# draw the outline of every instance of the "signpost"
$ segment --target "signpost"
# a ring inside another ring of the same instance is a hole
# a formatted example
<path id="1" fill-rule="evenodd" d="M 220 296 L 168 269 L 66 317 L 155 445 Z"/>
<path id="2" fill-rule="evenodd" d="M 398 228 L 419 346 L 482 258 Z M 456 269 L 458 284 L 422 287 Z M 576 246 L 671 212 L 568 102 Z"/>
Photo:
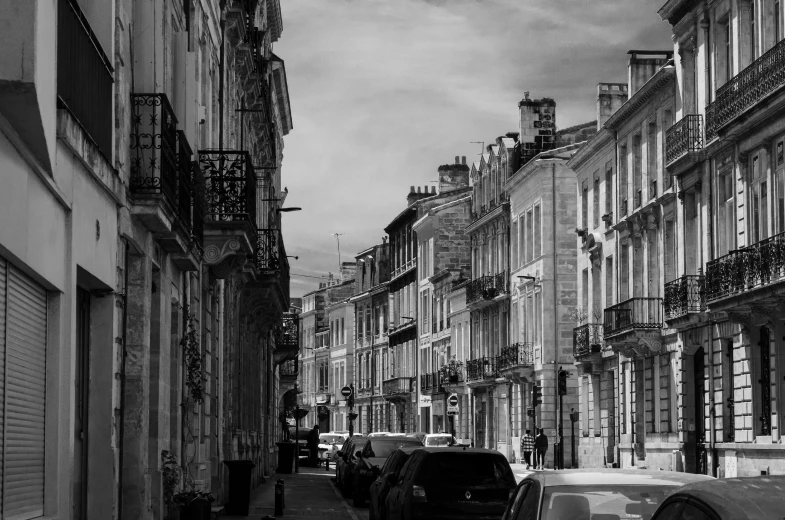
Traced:
<path id="1" fill-rule="evenodd" d="M 349 386 L 344 386 L 341 390 L 341 394 L 346 398 L 349 408 L 349 412 L 348 416 L 349 420 L 349 435 L 351 438 L 354 434 L 354 429 L 353 425 L 355 420 L 358 415 L 353 412 L 354 404 L 354 386 L 352 382 Z"/>
<path id="2" fill-rule="evenodd" d="M 459 413 L 459 400 L 457 394 L 451 394 L 447 399 L 447 414 L 450 418 L 451 422 L 451 433 L 454 438 L 455 434 L 455 418 Z"/>
<path id="3" fill-rule="evenodd" d="M 345 386 L 341 389 L 341 393 L 343 397 L 347 398 L 351 396 L 352 394 L 352 390 L 349 386 Z"/>

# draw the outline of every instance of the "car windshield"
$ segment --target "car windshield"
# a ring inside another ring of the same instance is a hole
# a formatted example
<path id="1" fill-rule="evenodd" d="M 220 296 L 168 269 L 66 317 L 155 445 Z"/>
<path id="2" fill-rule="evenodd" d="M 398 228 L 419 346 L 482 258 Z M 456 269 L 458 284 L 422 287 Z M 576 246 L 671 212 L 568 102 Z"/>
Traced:
<path id="1" fill-rule="evenodd" d="M 425 442 L 425 446 L 433 447 L 444 446 L 450 446 L 453 442 L 453 437 L 450 435 L 438 435 L 436 436 L 430 436 L 426 437 Z"/>
<path id="2" fill-rule="evenodd" d="M 446 487 L 457 486 L 488 486 L 501 485 L 512 488 L 515 484 L 515 480 L 509 465 L 503 456 L 487 453 L 475 453 L 456 450 L 456 451 L 449 450 L 441 453 L 430 453 L 425 460 L 424 464 L 416 479 L 420 483 L 432 486 Z"/>
<path id="3" fill-rule="evenodd" d="M 541 520 L 589 520 L 593 518 L 612 518 L 620 520 L 649 520 L 666 495 L 674 490 L 674 486 L 628 485 L 608 485 L 604 486 L 580 485 L 556 486 L 546 487 L 542 504 Z"/>
<path id="4" fill-rule="evenodd" d="M 325 434 L 321 434 L 320 437 L 320 442 L 324 444 L 331 444 L 335 443 L 342 444 L 344 439 L 343 436 L 339 435 Z"/>
<path id="5" fill-rule="evenodd" d="M 371 457 L 381 458 L 385 458 L 394 452 L 397 448 L 415 446 L 422 446 L 422 443 L 416 439 L 412 438 L 400 438 L 396 439 L 384 438 L 382 439 L 375 439 L 371 441 Z"/>

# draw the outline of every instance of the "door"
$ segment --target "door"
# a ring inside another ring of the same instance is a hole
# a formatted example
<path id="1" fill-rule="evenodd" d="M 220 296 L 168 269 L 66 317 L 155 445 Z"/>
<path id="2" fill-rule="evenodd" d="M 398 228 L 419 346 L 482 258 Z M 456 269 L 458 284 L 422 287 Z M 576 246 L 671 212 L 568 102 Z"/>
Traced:
<path id="1" fill-rule="evenodd" d="M 74 519 L 81 520 L 87 518 L 87 484 L 88 422 L 89 377 L 90 329 L 90 293 L 77 287 L 76 312 L 76 337 L 75 390 L 75 411 L 74 436 L 75 440 L 74 469 Z"/>
<path id="2" fill-rule="evenodd" d="M 697 351 L 694 356 L 693 368 L 694 372 L 694 392 L 695 422 L 696 462 L 697 473 L 703 474 L 707 474 L 708 467 L 707 460 L 707 452 L 705 446 L 706 438 L 705 433 L 705 377 L 704 373 L 705 369 L 704 350 L 701 346 Z"/>

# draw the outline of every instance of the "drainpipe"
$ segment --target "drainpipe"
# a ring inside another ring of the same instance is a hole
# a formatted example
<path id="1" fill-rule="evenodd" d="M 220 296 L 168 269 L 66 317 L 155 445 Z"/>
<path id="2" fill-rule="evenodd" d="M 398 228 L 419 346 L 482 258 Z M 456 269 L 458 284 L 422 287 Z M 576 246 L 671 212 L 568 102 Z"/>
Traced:
<path id="1" fill-rule="evenodd" d="M 123 477 L 124 449 L 123 445 L 124 441 L 125 394 L 127 345 L 126 344 L 127 336 L 128 314 L 128 276 L 130 247 L 126 239 L 124 242 L 125 246 L 124 263 L 124 273 L 123 292 L 121 296 L 123 308 L 122 340 L 122 353 L 120 367 L 120 399 L 118 443 L 119 448 L 118 461 L 119 468 L 118 475 L 118 504 L 117 508 L 118 520 L 122 520 L 123 512 Z"/>
<path id="2" fill-rule="evenodd" d="M 552 258 L 553 280 L 553 302 L 555 311 L 558 299 L 557 289 L 558 281 L 556 238 L 557 221 L 556 216 L 557 207 L 555 163 L 552 163 L 552 225 L 553 241 Z M 554 389 L 557 389 L 559 365 L 558 361 L 559 347 L 559 330 L 558 323 L 555 322 L 553 330 L 554 350 L 553 368 L 554 372 Z M 556 419 L 556 428 L 558 429 L 561 419 L 558 414 L 562 411 L 559 406 L 559 412 L 554 412 Z M 563 454 L 563 446 L 562 439 L 557 437 L 559 442 L 559 453 Z M 554 451 L 554 468 L 557 464 L 555 449 Z M 554 320 L 558 320 L 558 313 L 554 311 Z M 558 397 L 556 391 L 553 397 Z"/>

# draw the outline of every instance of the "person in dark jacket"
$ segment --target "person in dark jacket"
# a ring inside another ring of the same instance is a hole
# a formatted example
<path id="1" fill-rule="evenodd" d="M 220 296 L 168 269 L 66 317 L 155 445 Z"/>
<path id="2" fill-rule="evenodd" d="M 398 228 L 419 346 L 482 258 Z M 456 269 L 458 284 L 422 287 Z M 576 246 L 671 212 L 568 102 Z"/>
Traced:
<path id="1" fill-rule="evenodd" d="M 312 467 L 318 467 L 318 456 L 319 434 L 319 428 L 318 424 L 316 424 L 308 435 L 307 440 L 307 446 L 310 452 L 309 460 Z"/>
<path id="2" fill-rule="evenodd" d="M 544 432 L 542 428 L 538 428 L 538 434 L 535 439 L 534 444 L 535 449 L 536 453 L 536 458 L 535 465 L 536 469 L 545 469 L 545 457 L 548 447 L 548 439 Z"/>

